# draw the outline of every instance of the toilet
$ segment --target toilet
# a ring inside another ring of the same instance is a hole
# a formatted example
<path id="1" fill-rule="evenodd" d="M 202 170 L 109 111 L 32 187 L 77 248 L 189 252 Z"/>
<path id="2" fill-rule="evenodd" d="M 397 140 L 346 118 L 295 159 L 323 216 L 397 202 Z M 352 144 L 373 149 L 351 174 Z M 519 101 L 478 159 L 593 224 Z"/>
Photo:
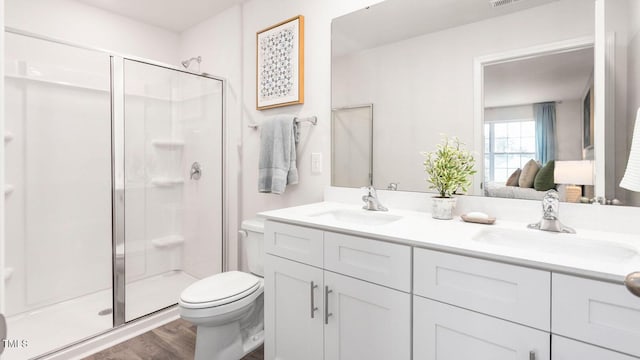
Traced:
<path id="1" fill-rule="evenodd" d="M 264 341 L 263 282 L 264 271 L 263 264 L 263 240 L 264 224 L 262 219 L 242 221 L 240 234 L 245 246 L 248 266 L 250 273 L 234 271 L 223 272 L 197 281 L 182 291 L 179 301 L 179 311 L 181 317 L 197 326 L 195 360 L 238 360 L 261 345 Z"/>

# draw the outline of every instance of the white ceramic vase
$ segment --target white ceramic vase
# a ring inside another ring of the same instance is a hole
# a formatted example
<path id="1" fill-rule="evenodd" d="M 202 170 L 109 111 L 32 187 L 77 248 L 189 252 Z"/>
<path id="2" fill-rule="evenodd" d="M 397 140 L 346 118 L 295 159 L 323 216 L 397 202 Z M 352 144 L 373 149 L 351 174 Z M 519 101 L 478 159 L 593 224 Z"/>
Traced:
<path id="1" fill-rule="evenodd" d="M 449 220 L 453 219 L 453 211 L 456 205 L 456 198 L 452 197 L 447 198 L 445 197 L 432 197 L 432 217 L 436 219 Z"/>

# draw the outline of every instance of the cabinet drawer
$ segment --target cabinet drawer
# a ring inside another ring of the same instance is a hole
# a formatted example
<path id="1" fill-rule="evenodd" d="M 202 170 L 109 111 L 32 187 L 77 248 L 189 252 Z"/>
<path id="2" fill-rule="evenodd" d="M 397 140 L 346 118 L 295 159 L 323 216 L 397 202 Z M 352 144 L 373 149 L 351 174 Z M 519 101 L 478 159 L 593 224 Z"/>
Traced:
<path id="1" fill-rule="evenodd" d="M 587 360 L 637 360 L 638 358 L 629 356 L 595 346 L 553 335 L 552 338 L 552 353 L 551 355 L 553 360 L 576 360 L 574 359 Z"/>
<path id="2" fill-rule="evenodd" d="M 422 296 L 527 325 L 546 331 L 550 331 L 550 304 L 551 276 L 548 272 L 461 256 L 421 249 L 414 249 L 414 293 Z"/>
<path id="3" fill-rule="evenodd" d="M 324 253 L 325 269 L 410 293 L 411 260 L 411 248 L 407 246 L 340 234 L 325 232 L 324 237 Z"/>
<path id="4" fill-rule="evenodd" d="M 553 301 L 552 328 L 554 333 L 640 357 L 640 298 L 633 295 L 621 284 L 615 284 L 558 274 L 553 274 Z"/>
<path id="5" fill-rule="evenodd" d="M 265 221 L 264 243 L 265 253 L 275 255 L 307 264 L 319 267 L 323 267 L 323 232 L 319 230 L 298 226 L 269 221 Z"/>
<path id="6" fill-rule="evenodd" d="M 465 360 L 469 359 L 514 360 L 530 359 L 543 360 L 550 360 L 550 334 L 521 325 L 423 298 L 414 295 L 414 311 L 413 360 Z"/>

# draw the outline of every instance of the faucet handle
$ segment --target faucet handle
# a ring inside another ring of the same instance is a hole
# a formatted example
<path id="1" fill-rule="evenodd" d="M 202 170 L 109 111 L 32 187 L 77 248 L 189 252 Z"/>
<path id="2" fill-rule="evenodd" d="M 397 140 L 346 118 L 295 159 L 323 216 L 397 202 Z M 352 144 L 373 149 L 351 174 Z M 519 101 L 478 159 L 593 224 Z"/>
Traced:
<path id="1" fill-rule="evenodd" d="M 368 195 L 376 196 L 376 192 L 375 188 L 371 185 L 368 186 L 362 187 L 361 188 L 362 190 L 366 190 Z"/>

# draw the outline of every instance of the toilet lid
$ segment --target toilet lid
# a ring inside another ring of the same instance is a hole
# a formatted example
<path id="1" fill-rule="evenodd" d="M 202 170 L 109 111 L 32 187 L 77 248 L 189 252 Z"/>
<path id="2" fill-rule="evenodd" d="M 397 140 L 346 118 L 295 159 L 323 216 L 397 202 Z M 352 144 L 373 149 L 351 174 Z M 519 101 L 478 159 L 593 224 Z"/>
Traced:
<path id="1" fill-rule="evenodd" d="M 181 301 L 185 303 L 195 304 L 208 303 L 214 303 L 217 305 L 222 305 L 234 301 L 247 295 L 255 291 L 259 285 L 260 278 L 248 273 L 236 271 L 230 271 L 214 275 L 197 281 L 185 289 L 181 295 Z"/>

